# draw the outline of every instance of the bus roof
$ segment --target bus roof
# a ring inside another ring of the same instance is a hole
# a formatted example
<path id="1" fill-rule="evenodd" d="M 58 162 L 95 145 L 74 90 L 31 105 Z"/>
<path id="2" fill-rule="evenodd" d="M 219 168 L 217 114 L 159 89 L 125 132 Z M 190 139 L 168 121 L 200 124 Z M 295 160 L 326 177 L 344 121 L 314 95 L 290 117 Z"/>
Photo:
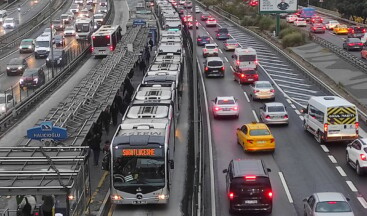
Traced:
<path id="1" fill-rule="evenodd" d="M 103 36 L 110 35 L 114 32 L 118 30 L 121 27 L 118 25 L 102 25 L 97 31 L 92 34 L 92 36 Z"/>

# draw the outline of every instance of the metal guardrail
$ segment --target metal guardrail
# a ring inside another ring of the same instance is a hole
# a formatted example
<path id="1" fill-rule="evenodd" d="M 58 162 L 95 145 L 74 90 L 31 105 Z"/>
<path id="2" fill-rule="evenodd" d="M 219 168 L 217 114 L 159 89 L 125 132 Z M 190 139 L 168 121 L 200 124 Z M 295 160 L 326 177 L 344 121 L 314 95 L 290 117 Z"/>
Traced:
<path id="1" fill-rule="evenodd" d="M 61 8 L 68 4 L 71 4 L 71 1 L 53 0 L 46 5 L 43 9 L 28 21 L 22 24 L 17 27 L 12 31 L 0 37 L 0 55 L 3 56 L 7 54 L 10 50 L 19 44 L 21 40 L 37 31 L 41 26 L 45 24 L 45 22 L 49 22 L 48 17 L 50 17 L 50 13 L 52 11 L 51 16 L 58 12 Z M 50 3 L 52 4 L 50 9 Z"/>
<path id="2" fill-rule="evenodd" d="M 25 100 L 20 102 L 14 107 L 6 112 L 7 113 L 0 118 L 0 137 L 3 136 L 7 129 L 12 126 L 18 121 L 20 120 L 19 116 L 21 116 L 25 114 L 36 105 L 39 101 L 44 99 L 46 95 L 47 95 L 56 87 L 57 87 L 61 80 L 68 76 L 69 74 L 79 63 L 89 52 L 90 48 L 89 44 L 82 53 L 72 61 L 69 63 L 68 67 L 66 67 L 60 72 L 52 79 L 34 92 L 34 93 L 28 96 Z M 112 19 L 114 15 L 114 7 L 111 8 L 106 15 L 106 20 L 107 18 L 106 24 L 112 23 Z M 110 0 L 111 5 L 113 0 Z"/>
<path id="3" fill-rule="evenodd" d="M 9 4 L 10 3 L 4 3 L 0 6 L 0 10 L 4 10 L 8 8 L 13 5 L 15 5 L 18 1 L 19 0 L 14 0 L 14 1 Z"/>
<path id="4" fill-rule="evenodd" d="M 227 18 L 228 14 L 226 11 L 227 14 L 224 15 L 217 11 L 223 11 L 221 9 L 214 6 L 213 8 L 210 8 L 210 10 L 219 16 L 231 22 L 236 25 L 243 30 L 248 33 L 269 45 L 271 47 L 279 53 L 285 57 L 297 67 L 301 69 L 304 73 L 306 75 L 316 82 L 318 85 L 331 93 L 338 96 L 342 97 L 340 94 L 330 87 L 320 79 L 312 73 L 291 57 L 281 49 L 274 45 L 272 41 L 270 41 L 259 35 L 255 32 L 244 27 L 238 22 L 237 22 L 233 19 Z M 365 110 L 365 107 L 361 107 L 364 105 L 360 103 L 361 106 L 357 105 L 359 113 L 364 122 L 366 122 L 367 118 L 367 114 L 361 110 Z M 202 3 L 197 1 L 197 3 L 201 6 L 205 8 L 206 6 Z"/>

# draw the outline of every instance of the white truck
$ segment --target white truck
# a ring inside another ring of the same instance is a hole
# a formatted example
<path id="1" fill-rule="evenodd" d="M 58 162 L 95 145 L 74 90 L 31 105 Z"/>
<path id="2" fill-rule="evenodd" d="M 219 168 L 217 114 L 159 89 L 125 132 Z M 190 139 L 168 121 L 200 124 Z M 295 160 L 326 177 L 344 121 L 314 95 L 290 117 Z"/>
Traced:
<path id="1" fill-rule="evenodd" d="M 256 71 L 258 63 L 257 54 L 256 50 L 250 47 L 246 48 L 235 48 L 234 54 L 232 56 L 233 61 L 234 69 L 238 71 L 240 70 L 249 69 L 255 69 Z"/>
<path id="2" fill-rule="evenodd" d="M 359 126 L 357 109 L 355 105 L 342 98 L 335 96 L 315 96 L 310 98 L 305 109 L 300 110 L 304 115 L 303 128 L 313 134 L 316 140 L 320 143 L 326 142 L 330 142 L 351 141 L 357 139 L 359 135 L 358 130 Z"/>

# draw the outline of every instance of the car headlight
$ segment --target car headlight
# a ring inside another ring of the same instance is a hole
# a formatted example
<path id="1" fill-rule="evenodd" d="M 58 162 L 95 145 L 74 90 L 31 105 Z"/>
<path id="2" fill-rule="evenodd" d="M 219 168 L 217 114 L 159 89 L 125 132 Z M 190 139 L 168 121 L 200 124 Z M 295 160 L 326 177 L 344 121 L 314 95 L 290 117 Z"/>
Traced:
<path id="1" fill-rule="evenodd" d="M 20 66 L 18 68 L 19 70 L 23 68 L 24 67 Z"/>
<path id="2" fill-rule="evenodd" d="M 31 47 L 33 46 L 28 46 L 29 49 L 33 48 Z"/>
<path id="3" fill-rule="evenodd" d="M 23 47 L 19 46 L 19 50 L 20 49 Z"/>
<path id="4" fill-rule="evenodd" d="M 63 58 L 59 58 L 60 62 L 62 59 Z"/>
<path id="5" fill-rule="evenodd" d="M 5 106 L 2 106 L 1 109 L 3 111 L 7 110 L 6 109 Z"/>
<path id="6" fill-rule="evenodd" d="M 21 84 L 25 81 L 21 78 L 19 82 Z"/>
<path id="7" fill-rule="evenodd" d="M 46 61 L 49 61 L 49 58 L 46 58 Z"/>
<path id="8" fill-rule="evenodd" d="M 34 78 L 33 81 L 35 81 L 37 83 L 38 82 L 38 78 Z"/>
<path id="9" fill-rule="evenodd" d="M 10 67 L 7 67 L 7 70 L 10 70 Z"/>

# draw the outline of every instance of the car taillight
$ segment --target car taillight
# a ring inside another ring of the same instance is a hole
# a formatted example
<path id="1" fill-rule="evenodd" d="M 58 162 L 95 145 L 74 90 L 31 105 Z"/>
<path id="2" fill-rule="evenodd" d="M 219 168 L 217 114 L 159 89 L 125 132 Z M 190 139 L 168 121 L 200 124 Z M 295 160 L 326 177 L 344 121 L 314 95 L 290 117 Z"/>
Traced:
<path id="1" fill-rule="evenodd" d="M 363 43 L 358 43 L 359 46 L 363 46 Z"/>
<path id="2" fill-rule="evenodd" d="M 110 46 L 110 50 L 113 51 L 114 49 L 114 47 L 112 46 Z"/>
<path id="3" fill-rule="evenodd" d="M 220 36 L 220 34 L 217 34 L 217 36 Z"/>
<path id="4" fill-rule="evenodd" d="M 323 30 L 327 29 L 324 27 L 323 27 L 322 26 Z"/>
<path id="5" fill-rule="evenodd" d="M 315 27 L 312 27 L 313 30 L 315 30 Z"/>
<path id="6" fill-rule="evenodd" d="M 205 52 L 208 50 L 205 48 L 202 50 Z"/>
<path id="7" fill-rule="evenodd" d="M 205 71 L 206 71 L 210 68 L 207 67 L 205 67 Z"/>
<path id="8" fill-rule="evenodd" d="M 271 191 L 267 193 L 267 197 L 271 199 L 273 198 L 273 193 Z"/>
<path id="9" fill-rule="evenodd" d="M 260 63 L 259 62 L 256 58 L 255 63 L 256 64 Z"/>
<path id="10" fill-rule="evenodd" d="M 365 33 L 366 33 L 366 29 L 363 29 L 362 32 Z"/>
<path id="11" fill-rule="evenodd" d="M 284 115 L 284 118 L 287 119 L 288 117 L 288 115 Z"/>
<path id="12" fill-rule="evenodd" d="M 354 44 L 356 43 L 350 43 L 347 45 L 352 46 L 356 45 Z"/>
<path id="13" fill-rule="evenodd" d="M 239 107 L 235 106 L 231 108 L 233 109 L 231 110 L 237 111 L 239 109 L 237 108 Z"/>
<path id="14" fill-rule="evenodd" d="M 269 119 L 270 119 L 272 118 L 268 115 L 264 118 Z"/>
<path id="15" fill-rule="evenodd" d="M 258 74 L 255 74 L 254 77 L 257 78 L 258 78 Z"/>
<path id="16" fill-rule="evenodd" d="M 245 74 L 242 74 L 240 75 L 242 79 L 243 78 L 245 77 Z"/>
<path id="17" fill-rule="evenodd" d="M 218 52 L 218 48 L 215 48 L 214 51 Z"/>
<path id="18" fill-rule="evenodd" d="M 200 41 L 203 40 L 199 38 L 196 40 Z"/>
<path id="19" fill-rule="evenodd" d="M 360 159 L 364 161 L 367 161 L 367 158 L 365 154 L 360 154 Z"/>
<path id="20" fill-rule="evenodd" d="M 245 180 L 248 181 L 256 181 L 256 176 L 252 175 L 247 175 L 249 176 L 245 176 Z"/>
<path id="21" fill-rule="evenodd" d="M 252 144 L 253 142 L 253 140 L 247 140 L 247 143 Z"/>
<path id="22" fill-rule="evenodd" d="M 237 60 L 236 63 L 238 66 L 240 63 L 240 61 Z"/>
<path id="23" fill-rule="evenodd" d="M 91 47 L 91 51 L 93 52 L 94 51 L 94 47 Z"/>
<path id="24" fill-rule="evenodd" d="M 215 106 L 217 107 L 214 107 L 215 112 L 216 111 L 220 111 L 221 109 L 222 108 Z"/>
<path id="25" fill-rule="evenodd" d="M 230 200 L 233 200 L 234 196 L 234 193 L 232 192 L 231 191 L 228 195 Z"/>
<path id="26" fill-rule="evenodd" d="M 227 34 L 227 36 L 230 36 L 230 34 Z"/>
<path id="27" fill-rule="evenodd" d="M 359 126 L 359 122 L 356 122 L 355 125 L 356 130 L 358 130 Z"/>
<path id="28" fill-rule="evenodd" d="M 223 72 L 225 69 L 224 65 L 221 69 Z"/>
<path id="29" fill-rule="evenodd" d="M 326 122 L 324 125 L 324 131 L 327 132 L 328 130 L 328 124 Z"/>
<path id="30" fill-rule="evenodd" d="M 258 90 L 254 90 L 254 93 L 258 93 L 260 91 Z"/>
<path id="31" fill-rule="evenodd" d="M 271 89 L 270 92 L 274 93 L 276 91 L 273 89 Z"/>
<path id="32" fill-rule="evenodd" d="M 273 138 L 271 138 L 270 141 L 272 143 L 276 140 Z"/>
<path id="33" fill-rule="evenodd" d="M 226 43 L 225 42 L 225 46 L 228 46 L 230 44 Z"/>

